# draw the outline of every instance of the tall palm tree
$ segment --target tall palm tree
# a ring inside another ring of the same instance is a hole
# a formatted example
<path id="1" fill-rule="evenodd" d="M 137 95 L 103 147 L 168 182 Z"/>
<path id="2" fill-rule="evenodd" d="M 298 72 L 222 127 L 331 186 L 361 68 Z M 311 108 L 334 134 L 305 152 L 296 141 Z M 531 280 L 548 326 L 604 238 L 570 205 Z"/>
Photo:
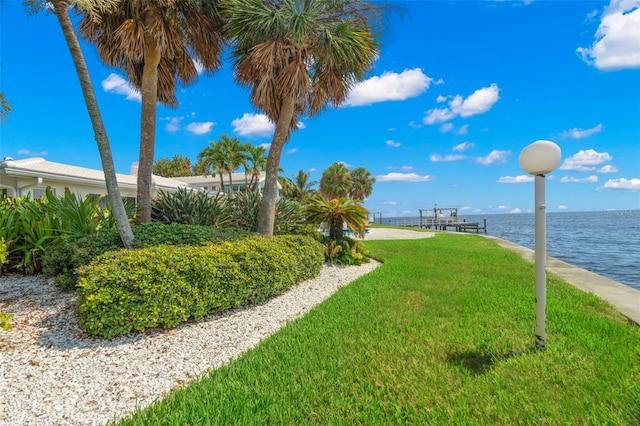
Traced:
<path id="1" fill-rule="evenodd" d="M 79 31 L 87 40 L 95 45 L 101 59 L 106 65 L 122 69 L 133 86 L 140 90 L 142 101 L 140 128 L 140 153 L 137 186 L 137 221 L 146 223 L 152 219 L 150 206 L 154 152 L 157 102 L 173 107 L 178 106 L 175 94 L 176 80 L 186 85 L 192 83 L 197 77 L 195 61 L 199 62 L 205 71 L 212 72 L 220 67 L 220 53 L 223 47 L 222 24 L 214 1 L 190 0 L 119 0 L 118 7 L 100 15 L 100 20 L 82 18 Z"/>
<path id="2" fill-rule="evenodd" d="M 307 173 L 300 169 L 293 179 L 279 177 L 279 181 L 282 187 L 281 192 L 281 196 L 287 199 L 294 200 L 302 204 L 310 197 L 315 195 L 317 192 L 313 187 L 319 182 L 315 181 L 309 181 L 310 173 Z"/>
<path id="3" fill-rule="evenodd" d="M 34 13 L 48 8 L 49 3 L 58 21 L 71 55 L 77 74 L 84 99 L 94 132 L 94 137 L 96 141 L 102 164 L 107 191 L 107 195 L 116 226 L 124 246 L 128 248 L 132 248 L 134 237 L 119 189 L 109 140 L 102 120 L 86 63 L 69 15 L 69 8 L 75 6 L 77 10 L 84 12 L 85 19 L 96 20 L 100 14 L 113 9 L 119 0 L 51 0 L 47 2 L 40 0 L 33 0 L 22 3 Z"/>
<path id="4" fill-rule="evenodd" d="M 353 179 L 349 171 L 342 163 L 334 162 L 323 172 L 320 182 L 320 193 L 327 199 L 347 197 L 353 185 Z"/>
<path id="5" fill-rule="evenodd" d="M 266 153 L 266 148 L 262 146 L 257 146 L 250 144 L 245 144 L 245 150 L 247 154 L 247 166 L 246 170 L 251 174 L 251 179 L 247 187 L 250 191 L 255 192 L 257 191 L 259 181 L 260 173 L 265 170 L 267 160 Z"/>
<path id="6" fill-rule="evenodd" d="M 0 92 L 0 123 L 5 120 L 8 114 L 9 113 L 10 113 L 12 109 L 10 105 L 6 99 L 4 93 Z"/>
<path id="7" fill-rule="evenodd" d="M 246 145 L 240 142 L 240 140 L 236 138 L 232 138 L 226 135 L 221 135 L 221 136 L 217 143 L 218 148 L 223 157 L 223 168 L 227 173 L 229 177 L 229 192 L 233 193 L 232 173 L 242 166 L 246 164 L 247 160 Z"/>
<path id="8" fill-rule="evenodd" d="M 348 194 L 351 199 L 362 202 L 366 198 L 372 194 L 373 186 L 376 180 L 369 171 L 363 167 L 359 167 L 353 170 L 350 173 L 352 180 L 352 186 Z"/>
<path id="9" fill-rule="evenodd" d="M 213 141 L 209 141 L 209 145 L 202 150 L 198 155 L 198 162 L 196 165 L 196 170 L 204 175 L 209 174 L 214 177 L 217 175 L 220 177 L 220 192 L 224 193 L 224 186 L 223 173 L 225 172 L 224 161 L 224 155 L 220 148 L 220 146 Z"/>
<path id="10" fill-rule="evenodd" d="M 343 228 L 343 223 L 346 223 L 348 228 L 357 235 L 364 235 L 365 229 L 365 224 L 368 217 L 368 211 L 357 202 L 344 197 L 328 200 L 319 195 L 315 195 L 307 200 L 307 204 L 303 212 L 307 222 L 315 226 L 318 226 L 323 223 L 330 223 L 329 235 L 331 239 L 337 240 L 342 239 L 344 235 Z"/>
<path id="11" fill-rule="evenodd" d="M 351 86 L 364 78 L 365 72 L 371 68 L 378 55 L 379 46 L 373 33 L 371 15 L 381 9 L 362 0 L 269 0 L 221 0 L 221 8 L 226 22 L 225 31 L 232 43 L 231 53 L 234 60 L 235 78 L 241 85 L 251 88 L 250 100 L 256 108 L 261 109 L 276 126 L 267 160 L 266 178 L 260 213 L 259 232 L 264 235 L 272 235 L 277 194 L 277 178 L 282 149 L 288 140 L 292 130 L 296 130 L 299 116 L 315 116 L 330 104 L 337 106 L 344 102 Z"/>

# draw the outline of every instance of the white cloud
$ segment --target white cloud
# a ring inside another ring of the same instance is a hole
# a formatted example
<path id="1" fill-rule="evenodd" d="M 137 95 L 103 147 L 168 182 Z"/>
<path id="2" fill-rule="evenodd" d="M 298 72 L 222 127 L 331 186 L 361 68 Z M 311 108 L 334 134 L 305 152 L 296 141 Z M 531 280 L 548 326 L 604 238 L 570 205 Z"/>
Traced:
<path id="1" fill-rule="evenodd" d="M 600 153 L 592 149 L 582 150 L 570 157 L 566 159 L 560 167 L 561 170 L 586 171 L 591 171 L 595 170 L 595 166 L 612 159 L 612 158 L 607 152 Z"/>
<path id="2" fill-rule="evenodd" d="M 123 78 L 115 73 L 111 73 L 106 79 L 101 82 L 102 87 L 104 91 L 118 94 L 125 95 L 125 99 L 132 100 L 141 101 L 141 96 L 139 92 L 134 88 Z"/>
<path id="3" fill-rule="evenodd" d="M 446 133 L 454 129 L 455 125 L 454 127 L 453 123 L 444 123 L 440 128 L 439 132 L 440 131 L 442 133 Z"/>
<path id="4" fill-rule="evenodd" d="M 397 201 L 384 201 L 379 204 L 383 205 L 396 205 L 398 204 Z"/>
<path id="5" fill-rule="evenodd" d="M 520 183 L 524 183 L 533 182 L 534 180 L 534 176 L 528 175 L 520 175 L 516 176 L 506 176 L 500 177 L 497 181 L 497 183 L 509 184 Z"/>
<path id="6" fill-rule="evenodd" d="M 415 121 L 411 121 L 407 124 L 411 127 L 415 129 L 421 128 L 423 126 L 420 124 L 415 122 Z"/>
<path id="7" fill-rule="evenodd" d="M 629 179 L 623 178 L 617 179 L 611 179 L 605 182 L 603 186 L 597 188 L 598 191 L 610 189 L 616 189 L 634 191 L 634 192 L 640 190 L 640 178 L 633 178 Z"/>
<path id="8" fill-rule="evenodd" d="M 594 134 L 599 133 L 602 129 L 602 124 L 598 124 L 598 125 L 592 128 L 588 129 L 581 129 L 575 128 L 565 131 L 561 133 L 561 137 L 564 138 L 580 139 L 585 138 Z"/>
<path id="9" fill-rule="evenodd" d="M 594 175 L 584 178 L 576 178 L 567 176 L 563 176 L 560 180 L 561 183 L 593 183 L 598 182 L 598 177 Z"/>
<path id="10" fill-rule="evenodd" d="M 202 74 L 204 72 L 204 68 L 203 64 L 199 61 L 194 59 L 193 62 L 196 69 L 198 75 Z"/>
<path id="11" fill-rule="evenodd" d="M 472 207 L 470 206 L 462 206 L 464 207 L 460 207 L 459 210 L 464 211 L 472 210 Z"/>
<path id="12" fill-rule="evenodd" d="M 270 149 L 271 143 L 264 143 L 257 146 L 263 147 L 266 150 L 268 151 Z"/>
<path id="13" fill-rule="evenodd" d="M 293 154 L 297 152 L 298 152 L 299 148 L 292 148 L 288 150 L 285 153 L 285 155 L 288 155 Z"/>
<path id="14" fill-rule="evenodd" d="M 252 136 L 265 137 L 273 134 L 275 128 L 275 124 L 269 120 L 267 116 L 263 114 L 258 114 L 246 113 L 240 118 L 234 119 L 231 123 L 234 129 L 234 132 L 242 136 Z"/>
<path id="15" fill-rule="evenodd" d="M 393 141 L 394 140 L 388 140 L 385 142 L 387 146 L 393 147 L 396 148 L 402 146 L 402 143 Z"/>
<path id="16" fill-rule="evenodd" d="M 594 43 L 589 47 L 579 47 L 577 51 L 584 61 L 601 70 L 616 70 L 628 68 L 640 68 L 640 0 L 611 0 L 610 4 L 604 9 L 599 27 L 596 32 Z"/>
<path id="17" fill-rule="evenodd" d="M 494 83 L 488 87 L 482 88 L 477 90 L 465 99 L 460 95 L 454 96 L 449 102 L 448 108 L 436 108 L 427 111 L 422 123 L 430 125 L 447 121 L 459 116 L 464 118 L 483 113 L 489 111 L 494 104 L 499 100 L 499 87 Z M 442 99 L 440 96 L 438 99 Z"/>
<path id="18" fill-rule="evenodd" d="M 400 168 L 405 171 L 411 171 L 415 168 L 412 166 L 404 165 L 403 164 Z"/>
<path id="19" fill-rule="evenodd" d="M 215 124 L 214 122 L 193 122 L 189 124 L 188 124 L 185 129 L 189 132 L 199 135 L 205 134 L 210 132 L 212 128 Z"/>
<path id="20" fill-rule="evenodd" d="M 451 96 L 446 96 L 440 95 L 436 98 L 436 102 L 438 103 L 442 103 L 447 101 L 450 97 Z"/>
<path id="21" fill-rule="evenodd" d="M 376 176 L 376 181 L 379 182 L 424 182 L 434 180 L 436 176 L 428 175 L 421 176 L 415 173 L 401 173 L 393 172 L 385 175 Z"/>
<path id="22" fill-rule="evenodd" d="M 599 173 L 615 173 L 619 171 L 620 170 L 616 167 L 612 165 L 605 165 L 596 171 Z"/>
<path id="23" fill-rule="evenodd" d="M 429 161 L 436 162 L 449 162 L 458 161 L 466 158 L 466 156 L 462 155 L 448 155 L 444 156 L 444 157 L 438 154 L 434 154 L 429 157 Z"/>
<path id="24" fill-rule="evenodd" d="M 483 157 L 477 157 L 475 161 L 485 166 L 497 163 L 502 163 L 506 162 L 507 158 L 511 153 L 511 151 L 492 150 L 487 156 Z"/>
<path id="25" fill-rule="evenodd" d="M 457 129 L 453 132 L 459 135 L 463 135 L 468 133 L 468 129 L 469 125 L 467 124 L 461 126 Z"/>
<path id="26" fill-rule="evenodd" d="M 515 208 L 511 210 L 507 213 L 520 213 L 522 212 L 520 208 Z"/>
<path id="27" fill-rule="evenodd" d="M 48 153 L 46 150 L 38 152 L 35 152 L 28 149 L 21 149 L 17 151 L 17 155 L 22 155 L 32 157 L 43 157 L 48 155 Z"/>
<path id="28" fill-rule="evenodd" d="M 558 210 L 568 210 L 569 208 L 567 206 L 563 205 L 559 205 L 558 208 Z"/>
<path id="29" fill-rule="evenodd" d="M 184 117 L 168 117 L 161 119 L 169 122 L 165 125 L 165 130 L 170 133 L 174 133 L 178 131 L 180 128 L 180 123 L 183 118 Z"/>
<path id="30" fill-rule="evenodd" d="M 306 124 L 302 123 L 304 122 L 298 121 L 297 124 L 298 130 L 301 130 L 306 128 Z"/>
<path id="31" fill-rule="evenodd" d="M 467 142 L 463 142 L 453 147 L 453 151 L 464 151 L 472 148 L 476 145 L 473 143 Z"/>
<path id="32" fill-rule="evenodd" d="M 502 210 L 506 210 L 507 208 L 507 206 L 501 205 L 497 207 L 497 209 Z"/>
<path id="33" fill-rule="evenodd" d="M 433 80 L 422 72 L 420 68 L 404 70 L 402 73 L 386 72 L 379 76 L 375 76 L 359 83 L 351 90 L 347 97 L 345 104 L 347 106 L 354 106 L 367 105 L 380 102 L 389 101 L 398 101 L 403 100 L 417 96 L 426 91 Z"/>

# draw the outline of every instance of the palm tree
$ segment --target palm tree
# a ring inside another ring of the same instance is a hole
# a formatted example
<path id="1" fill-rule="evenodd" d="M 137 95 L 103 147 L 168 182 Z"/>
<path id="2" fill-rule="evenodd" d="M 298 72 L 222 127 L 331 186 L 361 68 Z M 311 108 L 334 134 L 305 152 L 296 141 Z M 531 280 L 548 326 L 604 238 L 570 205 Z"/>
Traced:
<path id="1" fill-rule="evenodd" d="M 188 157 L 177 154 L 172 157 L 172 159 L 160 159 L 153 164 L 153 174 L 164 177 L 170 177 L 191 176 L 193 175 L 191 161 Z"/>
<path id="2" fill-rule="evenodd" d="M 330 104 L 337 106 L 344 102 L 351 86 L 364 78 L 364 74 L 372 67 L 379 50 L 370 24 L 372 16 L 380 8 L 359 0 L 341 0 L 331 1 L 309 0 L 221 0 L 221 9 L 226 20 L 225 33 L 231 39 L 236 79 L 241 85 L 251 88 L 250 100 L 256 108 L 261 109 L 276 126 L 266 164 L 266 178 L 260 213 L 259 233 L 272 236 L 277 194 L 277 178 L 282 149 L 290 136 L 290 132 L 297 129 L 298 118 L 303 115 L 315 116 Z"/>
<path id="3" fill-rule="evenodd" d="M 376 180 L 369 171 L 363 167 L 359 167 L 353 170 L 350 173 L 352 180 L 352 186 L 348 194 L 351 199 L 362 202 L 366 198 L 370 196 L 373 190 L 373 185 Z"/>
<path id="4" fill-rule="evenodd" d="M 205 71 L 212 72 L 220 67 L 220 55 L 223 45 L 221 33 L 222 23 L 213 1 L 186 0 L 119 0 L 118 7 L 101 14 L 99 20 L 83 18 L 80 23 L 80 32 L 87 40 L 95 45 L 101 59 L 106 65 L 122 69 L 133 86 L 140 90 L 142 101 L 140 132 L 140 153 L 137 186 L 137 222 L 148 222 L 152 219 L 150 206 L 155 139 L 156 109 L 157 102 L 173 107 L 178 106 L 175 95 L 176 81 L 190 85 L 197 77 L 195 61 L 200 63 Z"/>
<path id="5" fill-rule="evenodd" d="M 4 95 L 4 93 L 0 92 L 0 123 L 5 120 L 8 114 L 9 113 L 10 113 L 12 109 L 10 105 L 6 99 Z"/>
<path id="6" fill-rule="evenodd" d="M 329 235 L 331 239 L 338 240 L 344 238 L 343 223 L 346 223 L 348 228 L 357 235 L 364 235 L 365 229 L 365 224 L 368 217 L 368 211 L 357 202 L 344 197 L 328 200 L 319 195 L 315 195 L 307 200 L 307 204 L 303 212 L 307 222 L 315 226 L 318 226 L 323 223 L 330 223 Z"/>
<path id="7" fill-rule="evenodd" d="M 102 164 L 107 191 L 107 195 L 112 214 L 124 247 L 129 248 L 133 247 L 134 236 L 129 222 L 123 200 L 120 193 L 115 171 L 110 143 L 102 120 L 86 63 L 68 12 L 69 7 L 74 6 L 80 11 L 84 12 L 85 19 L 94 20 L 100 14 L 110 10 L 117 4 L 119 0 L 52 0 L 47 2 L 40 0 L 33 0 L 22 3 L 34 13 L 48 8 L 47 4 L 50 4 L 60 26 L 70 52 L 78 77 L 81 89 L 94 132 L 94 137 L 96 141 Z"/>
<path id="8" fill-rule="evenodd" d="M 246 164 L 248 156 L 247 156 L 245 144 L 241 143 L 239 139 L 230 137 L 226 135 L 221 135 L 220 139 L 218 140 L 217 145 L 223 159 L 223 168 L 227 173 L 229 177 L 229 192 L 233 193 L 232 173 L 239 168 Z"/>
<path id="9" fill-rule="evenodd" d="M 322 174 L 320 182 L 320 193 L 327 199 L 347 197 L 353 186 L 353 179 L 348 169 L 341 163 L 335 162 L 328 167 Z"/>
<path id="10" fill-rule="evenodd" d="M 282 197 L 290 200 L 294 200 L 302 204 L 306 201 L 306 199 L 316 194 L 318 192 L 313 187 L 319 182 L 315 181 L 309 181 L 310 173 L 307 173 L 300 169 L 297 174 L 291 179 L 283 177 L 279 177 L 279 182 L 282 188 L 281 193 Z"/>
<path id="11" fill-rule="evenodd" d="M 245 150 L 247 154 L 247 165 L 246 172 L 251 173 L 251 179 L 247 187 L 251 192 L 256 192 L 258 187 L 260 173 L 265 170 L 267 158 L 266 155 L 266 148 L 262 146 L 257 146 L 250 144 L 245 144 Z"/>
<path id="12" fill-rule="evenodd" d="M 209 141 L 209 145 L 202 150 L 198 155 L 198 161 L 195 168 L 204 175 L 209 174 L 214 177 L 219 174 L 220 180 L 220 192 L 224 193 L 224 187 L 223 174 L 225 170 L 224 165 L 224 155 L 220 149 L 219 145 L 212 141 Z"/>

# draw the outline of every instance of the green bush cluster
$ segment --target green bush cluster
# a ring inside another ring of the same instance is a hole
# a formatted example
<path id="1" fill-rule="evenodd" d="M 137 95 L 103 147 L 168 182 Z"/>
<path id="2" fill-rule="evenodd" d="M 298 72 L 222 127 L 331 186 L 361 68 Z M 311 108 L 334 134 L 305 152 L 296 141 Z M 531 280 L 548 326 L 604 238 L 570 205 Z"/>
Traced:
<path id="1" fill-rule="evenodd" d="M 333 264 L 350 265 L 360 265 L 369 261 L 367 256 L 368 252 L 363 242 L 346 237 L 337 240 L 329 237 L 323 237 L 322 242 L 324 244 L 325 256 L 326 261 Z"/>
<path id="2" fill-rule="evenodd" d="M 323 247 L 316 240 L 301 236 L 276 236 L 268 238 L 252 237 L 237 241 L 197 247 L 160 246 L 106 253 L 79 270 L 78 311 L 81 323 L 90 336 L 108 338 L 156 327 L 169 328 L 191 319 L 197 319 L 209 314 L 260 302 L 272 296 L 282 293 L 297 282 L 316 276 L 323 265 Z"/>
<path id="3" fill-rule="evenodd" d="M 53 249 L 45 252 L 42 258 L 43 272 L 50 275 L 56 276 L 55 283 L 64 289 L 73 289 L 77 282 L 77 268 L 86 265 L 94 258 L 108 251 L 118 250 L 124 248 L 117 230 L 113 229 L 102 233 L 79 238 L 65 237 L 61 238 Z M 131 227 L 134 234 L 134 245 L 139 248 L 162 245 L 189 245 L 198 246 L 228 240 L 235 240 L 246 237 L 249 233 L 237 228 L 215 228 L 207 226 L 183 225 L 179 224 L 167 225 L 155 222 Z"/>

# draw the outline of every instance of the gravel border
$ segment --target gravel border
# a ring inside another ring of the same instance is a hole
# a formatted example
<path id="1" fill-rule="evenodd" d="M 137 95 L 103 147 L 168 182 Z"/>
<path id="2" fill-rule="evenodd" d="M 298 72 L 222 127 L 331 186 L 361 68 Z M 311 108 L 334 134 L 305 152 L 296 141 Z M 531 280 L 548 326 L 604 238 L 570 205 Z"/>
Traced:
<path id="1" fill-rule="evenodd" d="M 89 338 L 81 329 L 74 311 L 76 305 L 73 294 L 60 291 L 48 278 L 13 275 L 0 277 L 0 311 L 14 315 L 12 332 L 0 331 L 0 425 L 89 425 L 102 424 L 121 418 L 139 407 L 145 407 L 172 390 L 180 387 L 239 356 L 290 321 L 300 317 L 345 285 L 379 266 L 378 262 L 372 261 L 361 266 L 324 266 L 318 277 L 298 284 L 283 295 L 256 306 L 209 317 L 163 332 L 158 331 L 118 338 L 110 342 Z"/>

